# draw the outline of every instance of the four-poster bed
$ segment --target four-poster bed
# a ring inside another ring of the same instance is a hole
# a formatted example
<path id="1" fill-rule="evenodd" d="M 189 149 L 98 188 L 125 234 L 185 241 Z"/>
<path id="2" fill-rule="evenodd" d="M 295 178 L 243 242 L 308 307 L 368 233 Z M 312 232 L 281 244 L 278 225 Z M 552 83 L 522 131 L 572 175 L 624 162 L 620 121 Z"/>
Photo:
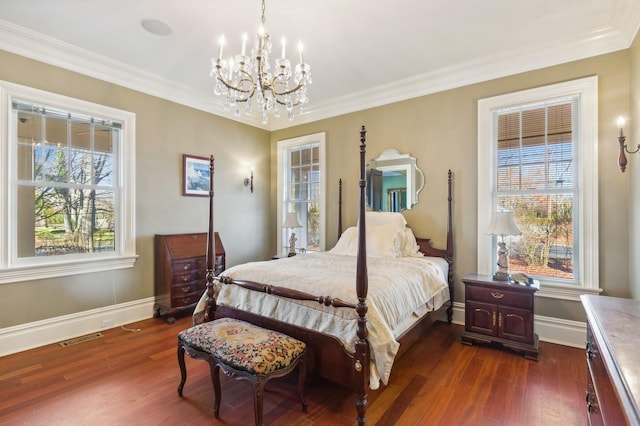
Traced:
<path id="1" fill-rule="evenodd" d="M 453 293 L 453 250 L 451 202 L 452 175 L 448 174 L 448 211 L 447 246 L 444 250 L 431 247 L 429 239 L 416 238 L 397 221 L 405 219 L 398 213 L 392 214 L 393 224 L 385 223 L 380 226 L 374 222 L 368 231 L 366 221 L 374 217 L 365 212 L 365 177 L 366 131 L 363 125 L 360 134 L 360 197 L 358 227 L 346 230 L 333 250 L 319 254 L 307 254 L 280 260 L 250 263 L 229 269 L 222 276 L 214 277 L 215 248 L 213 243 L 213 156 L 210 168 L 209 242 L 207 246 L 207 290 L 194 312 L 194 322 L 201 322 L 223 317 L 237 318 L 268 329 L 276 330 L 306 343 L 312 372 L 331 381 L 354 388 L 359 424 L 364 424 L 367 405 L 367 387 L 377 388 L 379 382 L 388 380 L 392 362 L 411 346 L 431 323 L 427 314 L 449 302 L 447 313 L 451 322 Z M 382 257 L 379 251 L 394 250 L 405 242 L 410 248 L 410 255 Z M 378 244 L 379 236 L 388 232 L 394 239 L 391 248 L 386 240 Z M 367 263 L 367 250 L 375 257 L 375 262 Z M 401 300 L 395 305 L 389 305 L 385 298 Z M 318 260 L 327 257 L 330 267 Z M 340 216 L 338 229 L 341 234 L 342 220 Z M 322 273 L 314 274 L 318 264 Z M 333 296 L 318 296 L 319 291 Z M 353 295 L 353 278 L 357 289 Z M 297 276 L 295 271 L 305 271 Z"/>

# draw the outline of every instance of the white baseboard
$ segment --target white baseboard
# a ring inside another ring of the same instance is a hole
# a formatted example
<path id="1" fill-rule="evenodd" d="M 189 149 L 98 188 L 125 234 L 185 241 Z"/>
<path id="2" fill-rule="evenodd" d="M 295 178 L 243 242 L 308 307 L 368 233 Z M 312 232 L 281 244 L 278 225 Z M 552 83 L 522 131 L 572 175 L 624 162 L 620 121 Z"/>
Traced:
<path id="1" fill-rule="evenodd" d="M 567 320 L 551 317 L 536 315 L 534 317 L 534 328 L 540 339 L 542 341 L 574 347 L 581 348 L 585 348 L 586 336 L 586 323 L 577 321 Z M 453 323 L 457 324 L 464 325 L 465 321 L 465 314 L 464 303 L 454 302 L 453 311 Z M 436 319 L 442 321 L 446 321 L 446 309 L 443 308 L 436 312 Z"/>
<path id="2" fill-rule="evenodd" d="M 0 329 L 0 356 L 6 355 L 65 340 L 71 338 L 146 319 L 153 317 L 155 299 L 152 297 L 62 316 Z"/>
<path id="3" fill-rule="evenodd" d="M 48 319 L 21 325 L 0 329 L 0 356 L 6 355 L 65 340 L 71 338 L 146 319 L 153 317 L 154 309 L 154 297 L 134 301 Z M 580 348 L 584 348 L 586 339 L 586 323 L 536 315 L 534 317 L 535 329 L 542 341 Z M 463 303 L 454 302 L 453 317 L 453 323 L 463 325 L 465 316 Z M 435 319 L 446 322 L 446 308 L 436 311 Z M 103 321 L 113 321 L 110 325 L 103 327 Z"/>

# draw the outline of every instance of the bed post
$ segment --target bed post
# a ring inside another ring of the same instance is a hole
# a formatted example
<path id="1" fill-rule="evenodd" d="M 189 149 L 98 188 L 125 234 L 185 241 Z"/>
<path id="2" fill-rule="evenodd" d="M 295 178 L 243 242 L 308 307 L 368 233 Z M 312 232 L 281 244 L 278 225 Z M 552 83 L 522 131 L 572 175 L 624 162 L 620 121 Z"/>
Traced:
<path id="1" fill-rule="evenodd" d="M 215 270 L 214 266 L 215 262 L 215 243 L 214 220 L 214 202 L 214 156 L 211 154 L 209 168 L 210 173 L 209 204 L 209 220 L 207 240 L 206 261 L 206 305 L 204 315 L 205 322 L 210 321 L 214 319 L 214 313 L 216 308 L 215 303 L 213 283 L 214 282 Z"/>
<path id="2" fill-rule="evenodd" d="M 360 132 L 360 193 L 357 260 L 356 283 L 356 289 L 358 302 L 356 308 L 358 316 L 357 331 L 357 340 L 355 345 L 354 364 L 354 386 L 356 394 L 356 404 L 358 425 L 366 424 L 367 394 L 367 389 L 369 382 L 370 355 L 367 334 L 366 316 L 368 308 L 366 304 L 366 299 L 368 291 L 368 281 L 366 247 L 365 202 L 366 181 L 365 176 L 366 132 L 364 124 Z"/>
<path id="3" fill-rule="evenodd" d="M 342 178 L 340 178 L 339 181 L 339 192 L 338 209 L 339 207 L 338 216 L 338 240 L 342 234 Z"/>
<path id="4" fill-rule="evenodd" d="M 450 304 L 446 311 L 448 323 L 452 323 L 454 293 L 453 266 L 453 253 L 452 216 L 452 172 L 450 168 L 448 171 L 448 216 L 447 239 L 447 245 L 446 249 L 447 253 L 448 271 L 448 280 L 450 296 Z"/>

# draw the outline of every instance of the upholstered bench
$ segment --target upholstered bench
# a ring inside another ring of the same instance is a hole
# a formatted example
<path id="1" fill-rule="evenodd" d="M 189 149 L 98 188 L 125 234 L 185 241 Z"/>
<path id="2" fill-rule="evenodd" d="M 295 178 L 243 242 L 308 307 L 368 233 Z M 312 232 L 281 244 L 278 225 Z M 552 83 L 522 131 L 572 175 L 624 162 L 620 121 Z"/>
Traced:
<path id="1" fill-rule="evenodd" d="M 304 387 L 306 372 L 306 347 L 305 343 L 278 332 L 262 328 L 240 320 L 229 318 L 221 318 L 216 320 L 201 324 L 180 332 L 178 336 L 178 360 L 181 372 L 181 381 L 178 387 L 178 393 L 181 397 L 186 380 L 185 351 L 191 358 L 207 360 L 210 364 L 214 391 L 214 416 L 219 419 L 221 392 L 219 374 L 220 368 L 227 376 L 240 380 L 247 380 L 252 384 L 254 392 L 254 412 L 256 425 L 262 425 L 263 397 L 265 383 L 272 378 L 285 376 L 294 370 L 299 364 L 298 395 L 305 413 L 307 405 L 304 395 Z"/>

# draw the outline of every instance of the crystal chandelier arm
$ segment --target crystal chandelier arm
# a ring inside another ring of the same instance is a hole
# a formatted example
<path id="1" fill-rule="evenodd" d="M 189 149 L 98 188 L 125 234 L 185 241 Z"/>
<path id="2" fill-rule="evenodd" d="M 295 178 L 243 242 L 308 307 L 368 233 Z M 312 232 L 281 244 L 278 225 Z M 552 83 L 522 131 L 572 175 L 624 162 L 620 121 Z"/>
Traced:
<path id="1" fill-rule="evenodd" d="M 274 96 L 274 97 L 283 96 L 296 92 L 304 86 L 305 73 L 303 72 L 300 79 L 297 83 L 295 87 L 285 91 L 279 92 L 276 89 L 276 81 L 280 75 L 285 75 L 281 73 L 275 76 L 274 77 L 269 85 L 269 87 Z M 276 99 L 279 103 L 284 105 L 285 104 Z M 299 102 L 295 102 L 294 106 L 299 104 Z"/>
<path id="2" fill-rule="evenodd" d="M 222 60 L 216 60 L 216 76 L 217 80 L 230 90 L 246 96 L 242 96 L 235 101 L 240 102 L 244 102 L 251 98 L 254 94 L 256 89 L 256 85 L 251 74 L 242 68 L 238 70 L 239 77 L 237 86 L 233 84 L 225 78 L 222 72 Z M 243 85 L 244 82 L 248 82 L 250 84 Z"/>

